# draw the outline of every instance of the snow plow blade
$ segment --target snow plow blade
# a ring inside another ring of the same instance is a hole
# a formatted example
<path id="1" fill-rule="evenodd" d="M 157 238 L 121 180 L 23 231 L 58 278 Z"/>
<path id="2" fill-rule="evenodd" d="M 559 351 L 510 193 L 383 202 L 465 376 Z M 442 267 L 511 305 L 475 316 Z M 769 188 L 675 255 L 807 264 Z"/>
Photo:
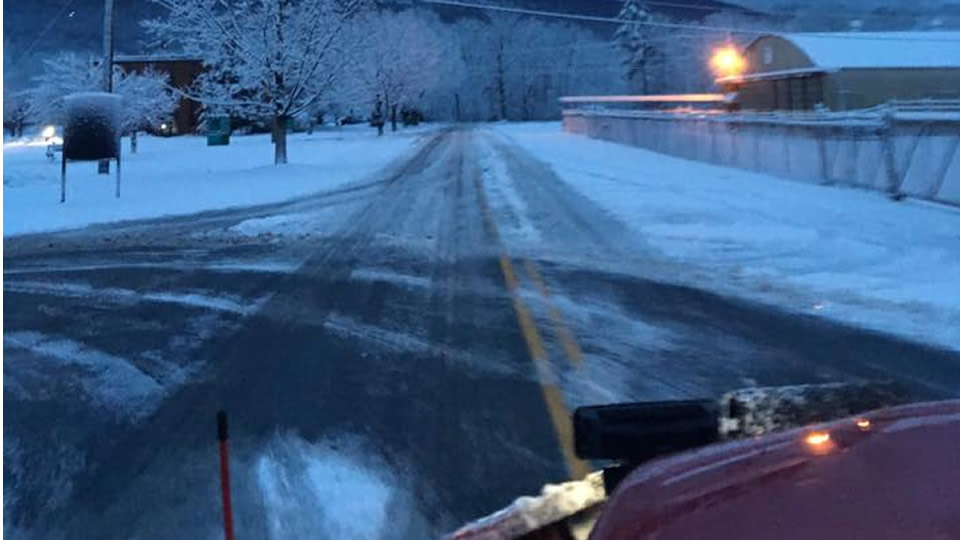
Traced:
<path id="1" fill-rule="evenodd" d="M 746 388 L 725 393 L 719 400 L 688 400 L 669 402 L 647 402 L 581 407 L 574 414 L 575 448 L 580 458 L 613 461 L 615 465 L 589 475 L 583 480 L 545 486 L 539 496 L 518 498 L 513 504 L 495 513 L 466 525 L 447 537 L 452 540 L 496 540 L 519 539 L 539 540 L 587 538 L 606 499 L 617 483 L 639 465 L 657 457 L 675 454 L 725 440 L 743 438 L 844 418 L 866 412 L 907 403 L 910 396 L 905 389 L 893 383 L 832 383 L 828 384 Z"/>
<path id="2" fill-rule="evenodd" d="M 723 395 L 719 401 L 721 407 L 720 434 L 723 439 L 758 436 L 767 433 L 829 421 L 881 408 L 905 404 L 910 401 L 908 392 L 901 386 L 894 383 L 831 383 L 827 384 L 748 388 L 733 391 Z"/>

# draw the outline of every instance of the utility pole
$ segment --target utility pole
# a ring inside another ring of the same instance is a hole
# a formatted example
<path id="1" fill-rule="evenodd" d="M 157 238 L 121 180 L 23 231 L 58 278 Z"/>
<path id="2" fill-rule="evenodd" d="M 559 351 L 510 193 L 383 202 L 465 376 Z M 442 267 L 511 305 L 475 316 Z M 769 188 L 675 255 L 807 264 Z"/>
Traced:
<path id="1" fill-rule="evenodd" d="M 104 78 L 103 87 L 105 92 L 113 93 L 112 71 L 114 52 L 113 27 L 113 12 L 114 0 L 104 0 L 103 44 L 103 54 Z M 110 165 L 108 160 L 100 160 L 98 163 L 98 174 L 109 174 Z"/>

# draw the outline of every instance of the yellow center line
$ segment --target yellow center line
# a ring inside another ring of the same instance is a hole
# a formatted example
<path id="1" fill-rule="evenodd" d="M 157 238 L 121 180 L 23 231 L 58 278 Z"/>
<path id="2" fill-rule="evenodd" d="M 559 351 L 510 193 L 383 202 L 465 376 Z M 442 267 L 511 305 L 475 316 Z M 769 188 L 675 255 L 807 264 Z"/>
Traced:
<path id="1" fill-rule="evenodd" d="M 590 465 L 576 456 L 573 446 L 573 427 L 570 413 L 564 401 L 563 396 L 557 385 L 558 378 L 551 367 L 543 341 L 532 316 L 518 294 L 518 285 L 515 271 L 512 263 L 501 244 L 499 260 L 506 288 L 511 295 L 519 326 L 530 355 L 534 362 L 546 408 L 551 420 L 569 476 L 574 479 L 581 479 L 592 471 Z M 499 245 L 499 233 L 487 201 L 479 173 L 475 179 L 479 202 L 487 227 Z"/>
<path id="2" fill-rule="evenodd" d="M 526 259 L 525 264 L 526 270 L 533 280 L 538 291 L 547 304 L 549 316 L 553 324 L 554 329 L 569 360 L 572 365 L 579 368 L 583 365 L 583 354 L 573 334 L 565 322 L 562 314 L 554 302 L 549 287 L 532 260 Z"/>

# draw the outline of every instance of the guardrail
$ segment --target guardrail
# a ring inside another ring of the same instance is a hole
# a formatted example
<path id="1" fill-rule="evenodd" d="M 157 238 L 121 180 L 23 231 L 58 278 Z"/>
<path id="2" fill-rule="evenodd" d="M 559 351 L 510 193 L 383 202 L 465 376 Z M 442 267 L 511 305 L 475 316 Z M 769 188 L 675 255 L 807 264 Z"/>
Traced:
<path id="1" fill-rule="evenodd" d="M 565 131 L 632 145 L 675 156 L 756 171 L 797 180 L 847 185 L 884 191 L 896 196 L 903 195 L 960 205 L 960 102 L 947 100 L 897 101 L 869 110 L 845 112 L 752 113 L 748 112 L 729 113 L 716 110 L 686 110 L 654 111 L 602 108 L 604 96 L 585 96 L 586 100 L 564 102 L 568 104 L 587 103 L 599 106 L 590 108 L 570 108 L 562 112 Z"/>

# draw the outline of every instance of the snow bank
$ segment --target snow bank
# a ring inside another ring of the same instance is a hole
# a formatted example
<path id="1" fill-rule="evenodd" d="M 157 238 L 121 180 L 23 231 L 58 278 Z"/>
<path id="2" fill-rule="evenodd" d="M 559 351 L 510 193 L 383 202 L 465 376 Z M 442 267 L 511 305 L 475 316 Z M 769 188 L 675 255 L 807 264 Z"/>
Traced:
<path id="1" fill-rule="evenodd" d="M 79 227 L 95 223 L 192 213 L 200 211 L 275 202 L 337 187 L 369 175 L 412 148 L 422 130 L 406 131 L 398 135 L 377 137 L 374 130 L 360 126 L 316 133 L 291 135 L 288 141 L 290 164 L 279 167 L 272 165 L 273 149 L 268 135 L 233 137 L 229 146 L 207 147 L 204 137 L 190 136 L 172 138 L 140 137 L 138 154 L 129 154 L 129 143 L 123 142 L 122 199 L 113 198 L 114 176 L 98 176 L 94 162 L 80 162 L 67 164 L 67 203 L 59 204 L 60 164 L 45 159 L 45 146 L 12 142 L 4 144 L 3 156 L 4 236 Z"/>
<path id="2" fill-rule="evenodd" d="M 550 165 L 563 180 L 628 225 L 644 244 L 654 247 L 665 259 L 679 264 L 680 271 L 660 278 L 772 303 L 791 310 L 815 314 L 960 350 L 960 210 L 919 202 L 894 203 L 878 193 L 794 182 L 756 173 L 680 159 L 640 149 L 563 133 L 558 123 L 503 124 L 493 128 Z"/>

